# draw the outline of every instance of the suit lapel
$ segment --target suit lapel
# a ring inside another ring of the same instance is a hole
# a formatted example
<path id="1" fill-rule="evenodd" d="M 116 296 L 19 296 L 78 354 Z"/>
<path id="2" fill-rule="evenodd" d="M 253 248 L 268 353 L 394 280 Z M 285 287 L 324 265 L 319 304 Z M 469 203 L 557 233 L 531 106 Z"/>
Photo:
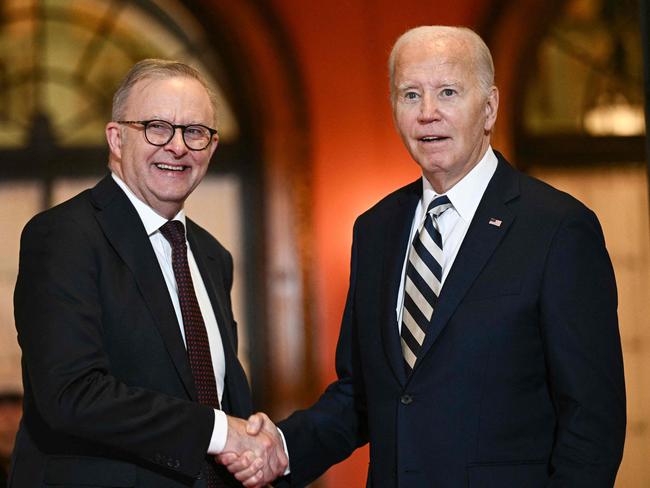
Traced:
<path id="1" fill-rule="evenodd" d="M 483 196 L 441 291 L 440 297 L 415 367 L 416 370 L 420 363 L 445 327 L 465 295 L 508 231 L 516 215 L 506 204 L 519 195 L 518 180 L 515 172 L 498 153 L 499 160 L 498 167 Z M 496 219 L 501 221 L 500 225 L 494 225 L 490 219 Z"/>
<path id="2" fill-rule="evenodd" d="M 381 329 L 384 348 L 390 365 L 396 377 L 401 384 L 406 383 L 406 377 L 397 321 L 396 307 L 403 268 L 414 213 L 418 202 L 421 198 L 422 184 L 421 179 L 406 187 L 397 197 L 396 205 L 391 208 L 386 218 L 387 237 L 383 251 L 382 266 L 382 292 L 381 303 L 383 308 Z"/>
<path id="3" fill-rule="evenodd" d="M 107 239 L 126 264 L 132 273 L 142 296 L 159 330 L 170 356 L 190 398 L 196 401 L 197 394 L 175 312 L 158 262 L 143 225 L 136 211 L 126 196 L 109 175 L 91 191 L 97 209 L 96 218 Z"/>
<path id="4" fill-rule="evenodd" d="M 198 232 L 197 225 L 187 218 L 187 230 L 188 240 L 212 305 L 222 341 L 225 364 L 225 382 L 221 408 L 226 412 L 240 416 L 249 414 L 251 409 L 250 400 L 245 394 L 248 390 L 248 385 L 245 372 L 237 356 L 237 341 L 231 326 L 231 315 L 228 305 L 228 298 L 224 295 L 230 292 L 221 284 L 214 281 L 220 278 L 219 273 L 231 273 L 232 269 L 226 270 L 220 257 L 212 253 L 212 246 L 201 245 L 201 240 L 197 238 Z"/>
<path id="5" fill-rule="evenodd" d="M 227 369 L 233 359 L 236 358 L 235 343 L 231 328 L 226 325 L 226 319 L 228 315 L 224 304 L 223 287 L 219 288 L 215 286 L 213 275 L 209 270 L 214 268 L 218 259 L 201 246 L 195 236 L 195 224 L 188 219 L 187 222 L 187 228 L 188 240 L 205 286 L 208 293 L 217 322 L 222 340 L 226 362 Z"/>

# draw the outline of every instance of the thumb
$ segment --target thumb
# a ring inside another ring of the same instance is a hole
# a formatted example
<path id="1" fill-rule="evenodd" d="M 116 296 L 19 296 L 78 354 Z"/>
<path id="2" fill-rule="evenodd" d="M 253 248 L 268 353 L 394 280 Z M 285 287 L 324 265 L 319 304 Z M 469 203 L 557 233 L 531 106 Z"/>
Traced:
<path id="1" fill-rule="evenodd" d="M 247 434 L 252 435 L 257 435 L 261 430 L 263 426 L 264 422 L 262 415 L 258 413 L 251 415 L 248 419 L 246 426 L 246 430 Z"/>
<path id="2" fill-rule="evenodd" d="M 227 466 L 240 458 L 235 453 L 229 452 L 224 452 L 226 453 L 217 454 L 219 455 L 215 456 L 215 460 L 221 464 L 225 465 Z"/>

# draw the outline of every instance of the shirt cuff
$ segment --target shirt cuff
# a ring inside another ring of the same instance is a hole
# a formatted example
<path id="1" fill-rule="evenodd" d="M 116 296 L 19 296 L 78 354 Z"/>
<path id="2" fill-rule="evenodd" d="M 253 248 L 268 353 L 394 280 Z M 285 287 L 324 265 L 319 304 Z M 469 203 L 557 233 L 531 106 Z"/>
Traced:
<path id="1" fill-rule="evenodd" d="M 214 425 L 212 434 L 208 448 L 208 454 L 212 455 L 216 455 L 221 453 L 225 447 L 228 430 L 227 415 L 221 410 L 214 410 L 215 413 L 214 418 Z M 286 452 L 286 445 L 285 450 Z"/>
<path id="2" fill-rule="evenodd" d="M 289 454 L 285 438 L 283 433 L 281 429 L 277 428 L 283 443 L 284 452 L 285 452 L 288 461 L 287 466 L 283 474 L 283 476 L 290 474 L 290 463 Z"/>

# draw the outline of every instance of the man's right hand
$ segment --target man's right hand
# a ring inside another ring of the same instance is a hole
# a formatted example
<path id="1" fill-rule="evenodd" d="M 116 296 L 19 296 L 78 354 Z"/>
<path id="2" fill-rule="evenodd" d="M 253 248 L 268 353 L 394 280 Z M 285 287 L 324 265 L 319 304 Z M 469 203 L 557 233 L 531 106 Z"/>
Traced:
<path id="1" fill-rule="evenodd" d="M 217 461 L 225 465 L 230 472 L 245 486 L 249 488 L 257 488 L 265 485 L 284 473 L 288 464 L 288 460 L 284 450 L 284 445 L 280 434 L 276 427 L 266 414 L 258 413 L 251 416 L 247 422 L 241 419 L 228 416 L 228 433 L 225 448 L 217 457 Z"/>

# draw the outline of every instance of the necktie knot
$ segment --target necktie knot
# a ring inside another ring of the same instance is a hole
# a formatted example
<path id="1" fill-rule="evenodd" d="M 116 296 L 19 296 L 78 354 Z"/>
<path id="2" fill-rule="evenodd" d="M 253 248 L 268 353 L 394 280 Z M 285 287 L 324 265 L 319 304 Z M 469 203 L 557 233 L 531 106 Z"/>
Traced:
<path id="1" fill-rule="evenodd" d="M 171 220 L 162 225 L 159 230 L 162 234 L 170 243 L 174 247 L 185 244 L 185 229 L 183 223 L 177 220 Z"/>
<path id="2" fill-rule="evenodd" d="M 452 205 L 449 199 L 446 195 L 441 195 L 443 196 L 436 197 L 429 205 L 427 210 L 427 214 L 431 214 L 436 217 L 440 216 L 443 212 L 450 208 Z"/>

